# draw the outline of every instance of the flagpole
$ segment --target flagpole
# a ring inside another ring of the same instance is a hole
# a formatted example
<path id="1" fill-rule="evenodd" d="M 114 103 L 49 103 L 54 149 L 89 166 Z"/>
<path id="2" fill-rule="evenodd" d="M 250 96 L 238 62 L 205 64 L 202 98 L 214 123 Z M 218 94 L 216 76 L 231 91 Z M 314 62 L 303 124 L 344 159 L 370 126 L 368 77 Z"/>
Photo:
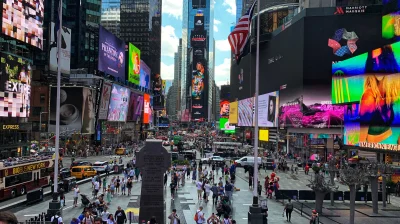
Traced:
<path id="1" fill-rule="evenodd" d="M 258 150 L 259 136 L 258 115 L 258 107 L 259 85 L 259 55 L 260 23 L 260 0 L 257 0 L 257 27 L 256 36 L 257 34 L 256 41 L 256 68 L 255 89 L 255 103 L 254 101 L 255 108 L 254 127 L 255 125 L 254 132 L 254 176 L 253 187 L 254 185 L 253 192 L 253 206 L 256 207 L 258 206 Z"/>
<path id="2" fill-rule="evenodd" d="M 59 27 L 57 35 L 57 59 L 58 57 L 57 66 L 57 82 L 56 111 L 56 120 L 55 141 L 55 154 L 54 175 L 54 194 L 58 195 L 57 194 L 58 190 L 58 179 L 59 157 L 59 149 L 60 127 L 60 97 L 61 75 L 61 49 L 62 35 L 61 37 L 62 29 L 62 0 L 59 0 L 59 8 L 58 12 L 59 20 Z M 53 200 L 55 200 L 54 197 Z"/>

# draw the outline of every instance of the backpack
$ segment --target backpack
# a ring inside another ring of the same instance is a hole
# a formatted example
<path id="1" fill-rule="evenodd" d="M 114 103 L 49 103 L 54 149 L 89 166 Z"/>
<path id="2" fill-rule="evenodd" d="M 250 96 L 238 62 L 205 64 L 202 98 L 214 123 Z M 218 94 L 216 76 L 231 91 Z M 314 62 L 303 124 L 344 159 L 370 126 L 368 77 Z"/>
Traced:
<path id="1" fill-rule="evenodd" d="M 226 184 L 225 187 L 225 191 L 232 191 L 232 185 L 230 184 Z"/>
<path id="2" fill-rule="evenodd" d="M 58 222 L 59 216 L 55 215 L 56 216 L 52 216 L 54 217 L 52 222 L 50 223 L 53 224 L 58 224 Z"/>
<path id="3" fill-rule="evenodd" d="M 200 212 L 196 212 L 195 216 L 194 217 L 194 221 L 198 222 L 199 218 L 198 213 Z"/>

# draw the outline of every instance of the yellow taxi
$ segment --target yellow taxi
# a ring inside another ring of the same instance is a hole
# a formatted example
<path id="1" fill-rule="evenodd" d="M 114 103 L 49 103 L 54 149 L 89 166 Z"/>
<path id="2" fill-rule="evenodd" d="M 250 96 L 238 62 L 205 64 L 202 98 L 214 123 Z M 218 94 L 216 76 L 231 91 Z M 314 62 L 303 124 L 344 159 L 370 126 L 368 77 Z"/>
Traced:
<path id="1" fill-rule="evenodd" d="M 84 179 L 90 177 L 96 176 L 97 172 L 98 171 L 94 170 L 92 166 L 76 166 L 71 168 L 71 176 L 72 176 L 78 179 Z"/>
<path id="2" fill-rule="evenodd" d="M 115 150 L 115 154 L 118 155 L 125 155 L 126 153 L 126 149 L 124 148 L 118 148 Z"/>

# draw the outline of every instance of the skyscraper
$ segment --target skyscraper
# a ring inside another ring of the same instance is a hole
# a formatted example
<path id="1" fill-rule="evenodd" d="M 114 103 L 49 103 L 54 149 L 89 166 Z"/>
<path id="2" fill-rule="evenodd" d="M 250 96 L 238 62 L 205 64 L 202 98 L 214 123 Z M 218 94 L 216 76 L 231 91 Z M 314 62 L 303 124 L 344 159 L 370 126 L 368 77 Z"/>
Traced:
<path id="1" fill-rule="evenodd" d="M 120 0 L 103 0 L 102 2 L 101 15 L 101 25 L 109 31 L 118 37 L 120 36 L 120 4 L 121 4 Z"/>
<path id="2" fill-rule="evenodd" d="M 200 120 L 201 119 L 207 120 L 211 119 L 211 114 L 209 108 L 212 108 L 212 95 L 214 76 L 214 35 L 213 31 L 214 15 L 214 0 L 190 0 L 184 1 L 183 6 L 182 42 L 182 68 L 181 91 L 181 110 L 188 109 L 192 112 L 192 119 Z M 194 73 L 202 73 L 196 66 L 199 62 L 200 60 L 206 70 L 204 74 L 195 76 Z M 202 75 L 205 79 L 201 79 Z M 196 46 L 191 46 L 195 43 Z"/>
<path id="3" fill-rule="evenodd" d="M 236 0 L 236 23 L 237 23 L 242 15 L 243 5 L 243 1 L 245 0 Z"/>

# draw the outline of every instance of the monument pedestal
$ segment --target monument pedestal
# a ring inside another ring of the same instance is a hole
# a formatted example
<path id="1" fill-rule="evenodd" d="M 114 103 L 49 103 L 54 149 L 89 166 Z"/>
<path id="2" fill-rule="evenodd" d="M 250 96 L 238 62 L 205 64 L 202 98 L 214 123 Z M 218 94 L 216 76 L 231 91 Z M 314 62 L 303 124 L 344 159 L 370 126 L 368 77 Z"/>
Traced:
<path id="1" fill-rule="evenodd" d="M 248 224 L 267 224 L 268 222 L 267 218 L 263 212 L 262 214 L 262 209 L 258 204 L 258 199 L 257 197 L 253 197 L 253 205 L 249 206 L 248 219 Z"/>
<path id="2" fill-rule="evenodd" d="M 53 200 L 49 202 L 49 209 L 47 211 L 48 216 L 51 217 L 57 214 L 58 211 L 61 216 L 62 214 L 61 203 L 58 199 L 58 195 L 57 193 L 53 193 L 52 198 L 53 196 Z"/>

